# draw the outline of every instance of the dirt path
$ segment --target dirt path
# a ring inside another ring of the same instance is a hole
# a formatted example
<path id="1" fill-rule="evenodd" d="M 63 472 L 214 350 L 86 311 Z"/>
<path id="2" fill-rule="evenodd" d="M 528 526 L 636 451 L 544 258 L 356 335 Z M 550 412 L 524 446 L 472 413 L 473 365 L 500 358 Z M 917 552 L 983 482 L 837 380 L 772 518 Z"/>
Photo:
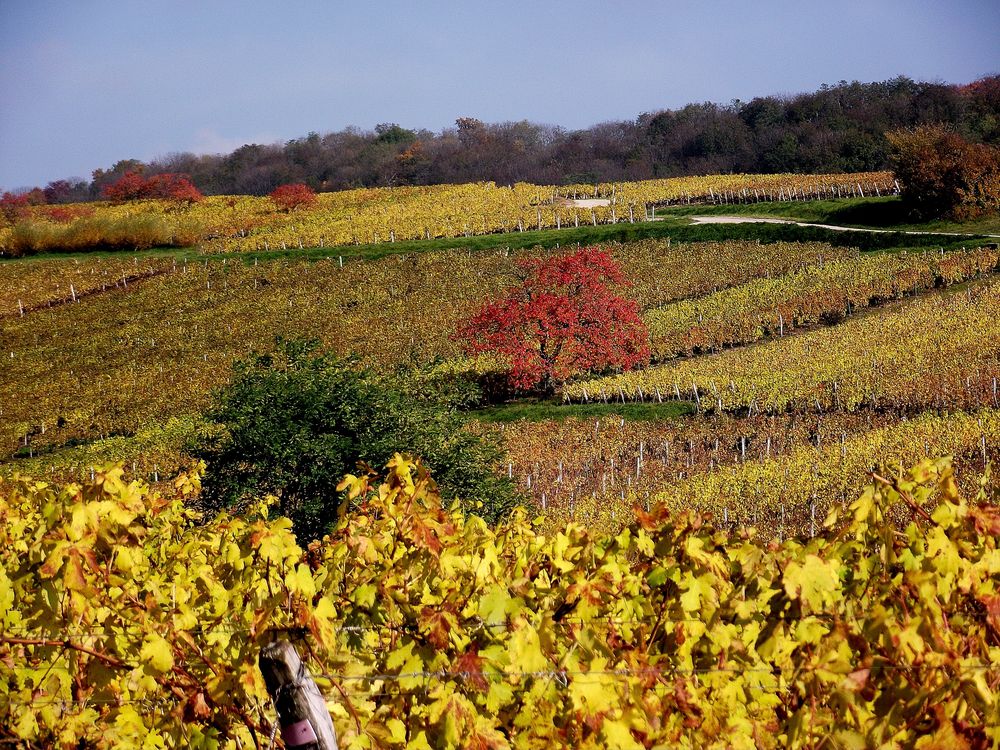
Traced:
<path id="1" fill-rule="evenodd" d="M 851 227 L 814 223 L 810 223 L 784 219 L 740 216 L 692 216 L 690 218 L 693 224 L 719 224 L 752 223 L 789 224 L 804 227 L 817 227 L 837 231 L 860 232 L 887 233 L 899 232 L 909 235 L 936 235 L 952 237 L 987 237 L 996 238 L 1000 236 L 996 234 L 966 233 L 923 231 L 907 231 L 891 229 L 882 229 Z"/>

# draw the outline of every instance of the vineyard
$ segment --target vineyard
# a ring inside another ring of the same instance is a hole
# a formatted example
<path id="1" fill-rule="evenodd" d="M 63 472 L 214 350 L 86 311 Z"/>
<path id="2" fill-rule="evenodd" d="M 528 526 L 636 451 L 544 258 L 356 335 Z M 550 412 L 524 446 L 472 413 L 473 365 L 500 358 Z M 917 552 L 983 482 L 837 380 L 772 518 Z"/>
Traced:
<path id="1" fill-rule="evenodd" d="M 691 398 L 707 409 L 782 412 L 792 408 L 821 411 L 889 408 L 911 413 L 929 408 L 968 409 L 984 403 L 999 407 L 997 383 L 1000 373 L 1000 318 L 995 314 L 1000 304 L 1000 287 L 993 280 L 974 283 L 962 293 L 916 299 L 874 316 L 859 317 L 837 326 L 810 331 L 799 336 L 627 374 L 574 383 L 565 388 L 567 399 L 636 399 Z"/>
<path id="2" fill-rule="evenodd" d="M 232 362 L 253 349 L 269 349 L 276 335 L 316 337 L 336 353 L 354 353 L 376 367 L 459 359 L 461 346 L 450 335 L 482 299 L 516 280 L 516 260 L 525 253 L 470 253 L 451 251 L 339 264 L 338 260 L 261 263 L 147 260 L 122 266 L 115 260 L 100 259 L 0 266 L 0 302 L 6 306 L 6 319 L 0 318 L 0 347 L 9 376 L 0 383 L 2 437 L 8 450 L 42 448 L 72 440 L 133 433 L 148 422 L 200 410 L 210 390 L 227 379 Z M 746 282 L 759 274 L 775 274 L 851 255 L 850 251 L 817 244 L 703 243 L 684 245 L 661 241 L 648 241 L 612 248 L 613 255 L 636 282 L 632 290 L 643 307 L 659 306 L 683 297 Z M 100 283 L 106 291 L 77 304 L 63 296 L 62 304 L 20 317 L 17 295 L 40 297 L 49 290 L 67 289 L 79 279 L 78 295 Z M 141 275 L 143 280 L 124 281 L 116 275 L 121 271 Z M 455 362 L 460 371 L 474 365 Z"/>
<path id="3" fill-rule="evenodd" d="M 101 247 L 199 246 L 210 251 L 241 252 L 310 247 L 324 247 L 477 235 L 641 221 L 651 218 L 656 204 L 703 202 L 750 202 L 758 200 L 804 200 L 852 195 L 892 194 L 896 188 L 889 172 L 829 175 L 725 175 L 677 178 L 611 185 L 555 187 L 520 183 L 510 186 L 482 183 L 432 186 L 359 189 L 319 195 L 314 207 L 280 212 L 271 199 L 242 196 L 216 196 L 182 208 L 169 201 L 146 200 L 98 204 L 91 214 L 63 221 L 52 219 L 50 207 L 37 207 L 25 218 L 0 228 L 0 251 L 12 255 Z M 603 196 L 608 203 L 580 209 L 567 196 Z"/>
<path id="4" fill-rule="evenodd" d="M 780 276 L 758 278 L 734 288 L 668 305 L 646 313 L 654 354 L 659 359 L 721 349 L 726 347 L 754 342 L 768 336 L 782 336 L 788 331 L 829 321 L 836 321 L 872 306 L 930 289 L 963 282 L 1000 270 L 1000 253 L 993 247 L 937 255 L 932 253 L 893 255 L 885 254 L 831 261 Z"/>
<path id="5" fill-rule="evenodd" d="M 42 205 L 0 235 L 6 255 L 77 246 L 101 227 L 143 227 L 189 249 L 158 253 L 70 254 L 0 261 L 0 742 L 28 747 L 267 747 L 276 718 L 256 658 L 275 635 L 294 641 L 323 692 L 343 748 L 565 747 L 912 747 L 989 747 L 1000 743 L 1000 608 L 996 465 L 1000 457 L 1000 250 L 985 238 L 934 245 L 886 235 L 876 250 L 789 228 L 790 241 L 678 241 L 667 236 L 601 245 L 625 282 L 613 290 L 637 311 L 651 354 L 626 373 L 606 364 L 559 380 L 555 391 L 515 389 L 505 378 L 511 362 L 494 352 L 472 355 L 460 331 L 484 305 L 518 289 L 532 269 L 567 253 L 566 248 L 411 249 L 371 253 L 336 246 L 653 220 L 670 204 L 822 199 L 895 192 L 890 174 L 726 176 L 593 186 L 470 185 L 358 190 L 318 195 L 314 204 L 280 210 L 267 198 L 211 197 L 187 206 L 140 200 L 54 214 Z M 409 383 L 407 409 L 447 390 L 449 412 L 462 415 L 446 435 L 494 439 L 504 451 L 484 472 L 515 486 L 523 507 L 493 526 L 441 502 L 447 467 L 406 455 L 347 477 L 329 514 L 330 536 L 308 544 L 260 491 L 218 516 L 210 502 L 211 472 L 193 446 L 213 430 L 210 407 L 251 356 L 310 339 L 352 367 Z"/>
<path id="6" fill-rule="evenodd" d="M 930 456 L 951 455 L 969 479 L 1000 458 L 1000 411 L 988 409 L 942 416 L 927 414 L 905 421 L 883 415 L 854 414 L 758 416 L 738 420 L 723 414 L 690 424 L 672 422 L 638 425 L 617 420 L 572 421 L 543 428 L 519 424 L 505 429 L 511 472 L 544 508 L 545 529 L 558 529 L 571 520 L 593 529 L 614 531 L 631 515 L 636 504 L 645 509 L 663 504 L 677 511 L 693 508 L 712 514 L 716 525 L 733 530 L 752 526 L 769 538 L 813 535 L 831 506 L 842 505 L 862 491 L 866 472 L 876 465 L 899 469 Z M 962 489 L 973 494 L 977 487 L 972 481 Z"/>
<path id="7" fill-rule="evenodd" d="M 198 474 L 180 476 L 165 498 L 123 480 L 118 469 L 64 489 L 30 482 L 1 483 L 0 654 L 0 738 L 42 746 L 85 743 L 94 747 L 258 747 L 275 721 L 254 656 L 277 631 L 295 639 L 306 650 L 344 747 L 608 747 L 809 748 L 832 740 L 847 746 L 911 745 L 921 736 L 948 747 L 997 743 L 1000 621 L 997 616 L 1000 518 L 996 509 L 959 493 L 948 461 L 924 461 L 911 471 L 878 478 L 844 509 L 831 513 L 814 539 L 761 546 L 718 529 L 694 512 L 673 515 L 661 506 L 608 537 L 572 523 L 549 535 L 539 533 L 522 513 L 494 529 L 442 507 L 425 469 L 397 456 L 380 486 L 365 476 L 346 478 L 345 487 L 359 505 L 324 542 L 301 550 L 284 520 L 266 521 L 266 503 L 241 518 L 224 516 L 200 524 L 183 500 L 198 491 Z M 903 533 L 886 523 L 888 513 L 907 517 Z"/>
<path id="8" fill-rule="evenodd" d="M 688 400 L 708 415 L 689 423 L 654 425 L 613 420 L 567 424 L 514 424 L 501 436 L 511 458 L 504 470 L 550 519 L 583 518 L 602 528 L 622 522 L 636 498 L 644 503 L 735 462 L 769 461 L 779 478 L 798 470 L 786 457 L 796 446 L 844 444 L 873 430 L 905 428 L 896 417 L 929 409 L 996 407 L 996 286 L 989 278 L 999 261 L 995 248 L 871 254 L 821 244 L 693 243 L 647 240 L 609 248 L 633 284 L 628 293 L 640 303 L 660 365 L 622 376 L 566 384 L 566 397 L 592 402 Z M 431 376 L 489 375 L 504 365 L 492 359 L 465 360 L 452 333 L 481 300 L 517 281 L 517 260 L 548 251 L 444 251 L 363 261 L 208 262 L 191 259 L 87 257 L 0 265 L 0 300 L 4 307 L 0 343 L 9 377 L 0 383 L 0 413 L 7 449 L 19 457 L 0 471 L 21 470 L 66 481 L 83 479 L 108 461 L 121 461 L 130 475 L 154 482 L 168 478 L 185 465 L 184 449 L 212 390 L 227 381 L 233 361 L 273 345 L 275 335 L 317 337 L 331 351 L 357 355 L 373 367 L 423 364 Z M 835 494 L 804 489 L 776 505 L 762 495 L 751 501 L 759 521 L 784 503 L 789 529 L 816 515 L 814 496 L 827 500 Z M 923 439 L 885 459 L 907 463 L 937 452 L 976 455 L 993 434 L 982 430 L 953 448 Z M 963 283 L 961 292 L 941 294 L 939 288 Z M 726 515 L 747 519 L 734 505 Z M 690 355 L 728 348 L 711 356 Z"/>

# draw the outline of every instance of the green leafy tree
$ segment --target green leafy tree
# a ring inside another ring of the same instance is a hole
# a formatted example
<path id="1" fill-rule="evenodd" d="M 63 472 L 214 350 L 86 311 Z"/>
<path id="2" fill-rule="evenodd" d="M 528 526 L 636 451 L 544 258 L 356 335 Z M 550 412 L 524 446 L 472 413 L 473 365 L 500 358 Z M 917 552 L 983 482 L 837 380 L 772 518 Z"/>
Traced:
<path id="1" fill-rule="evenodd" d="M 397 452 L 419 455 L 434 471 L 445 498 L 478 501 L 464 508 L 493 522 L 512 509 L 517 499 L 511 482 L 494 471 L 503 454 L 496 444 L 463 428 L 463 419 L 443 396 L 415 386 L 413 381 L 358 369 L 354 362 L 317 352 L 315 342 L 282 342 L 274 355 L 258 355 L 236 364 L 233 381 L 215 394 L 215 402 L 209 413 L 210 425 L 200 436 L 192 451 L 207 464 L 202 500 L 209 509 L 240 508 L 252 497 L 273 494 L 279 497 L 279 511 L 291 518 L 300 541 L 319 537 L 336 522 L 342 499 L 336 488 L 344 475 L 356 471 L 359 461 L 380 468 Z"/>

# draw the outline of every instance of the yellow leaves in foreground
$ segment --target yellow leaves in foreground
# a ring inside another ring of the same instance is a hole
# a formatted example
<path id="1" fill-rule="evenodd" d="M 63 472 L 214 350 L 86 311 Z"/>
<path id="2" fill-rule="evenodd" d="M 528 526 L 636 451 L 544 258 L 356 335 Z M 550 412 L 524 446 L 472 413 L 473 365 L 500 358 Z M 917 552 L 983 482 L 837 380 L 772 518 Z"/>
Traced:
<path id="1" fill-rule="evenodd" d="M 833 562 L 826 562 L 814 554 L 806 554 L 801 562 L 791 562 L 785 570 L 783 578 L 784 589 L 790 600 L 801 599 L 808 607 L 810 611 L 824 611 L 835 602 L 840 592 L 840 582 L 838 576 L 838 566 Z"/>
<path id="2" fill-rule="evenodd" d="M 704 517 L 654 508 L 612 538 L 571 525 L 548 537 L 520 511 L 495 529 L 444 508 L 425 468 L 398 455 L 381 482 L 368 475 L 358 483 L 357 509 L 344 516 L 331 536 L 304 551 L 296 546 L 283 519 L 199 518 L 179 499 L 154 496 L 144 486 L 107 482 L 61 489 L 22 481 L 0 483 L 0 681 L 0 736 L 44 745 L 85 744 L 96 747 L 218 747 L 238 739 L 245 748 L 267 735 L 274 714 L 255 663 L 258 650 L 278 632 L 296 641 L 325 692 L 344 748 L 810 748 L 835 737 L 846 747 L 914 744 L 920 733 L 994 740 L 1000 720 L 997 697 L 998 536 L 990 533 L 1000 515 L 982 496 L 972 503 L 959 496 L 947 461 L 927 461 L 911 472 L 881 478 L 845 513 L 846 523 L 806 543 L 794 540 L 760 546 L 715 530 Z M 884 524 L 885 507 L 905 497 L 938 504 L 901 531 Z M 96 504 L 131 508 L 135 521 L 111 521 L 97 534 L 86 520 Z M 82 582 L 89 592 L 70 610 L 62 602 Z M 93 561 L 74 552 L 94 532 Z"/>

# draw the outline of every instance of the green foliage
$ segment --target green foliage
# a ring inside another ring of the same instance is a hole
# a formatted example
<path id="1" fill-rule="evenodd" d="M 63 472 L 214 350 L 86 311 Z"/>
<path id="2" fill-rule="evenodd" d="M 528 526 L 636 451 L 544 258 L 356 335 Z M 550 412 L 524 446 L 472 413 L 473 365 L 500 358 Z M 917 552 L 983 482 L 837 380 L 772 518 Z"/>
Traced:
<path id="1" fill-rule="evenodd" d="M 219 391 L 207 418 L 213 422 L 193 447 L 193 454 L 207 462 L 203 503 L 211 509 L 241 507 L 247 499 L 267 494 L 278 495 L 280 512 L 293 519 L 295 531 L 303 541 L 319 537 L 335 523 L 341 502 L 336 487 L 342 476 L 362 462 L 381 467 L 398 450 L 413 451 L 435 469 L 446 497 L 471 501 L 464 507 L 493 522 L 510 510 L 515 498 L 512 484 L 492 470 L 502 455 L 495 444 L 462 429 L 463 420 L 437 392 L 418 380 L 395 378 L 358 369 L 355 362 L 317 353 L 315 342 L 283 342 L 276 354 L 251 357 L 236 364 L 234 381 Z"/>
<path id="2" fill-rule="evenodd" d="M 343 748 L 649 748 L 990 747 L 1000 741 L 1000 588 L 1000 508 L 959 496 L 949 461 L 927 461 L 894 477 L 879 477 L 814 540 L 761 545 L 751 536 L 726 536 L 701 515 L 654 509 L 614 536 L 597 536 L 573 524 L 547 537 L 520 511 L 496 528 L 444 507 L 427 469 L 397 454 L 377 487 L 371 475 L 348 476 L 341 485 L 359 505 L 325 541 L 300 550 L 285 519 L 265 521 L 266 507 L 256 503 L 247 518 L 222 515 L 200 526 L 182 499 L 197 491 L 197 475 L 181 478 L 174 498 L 159 497 L 109 471 L 92 484 L 58 489 L 30 481 L 0 483 L 0 737 L 40 747 L 247 747 L 266 738 L 273 718 L 255 659 L 273 629 L 292 628 L 327 698 Z M 902 529 L 884 521 L 898 507 L 909 509 L 912 520 Z"/>
<path id="3" fill-rule="evenodd" d="M 561 421 L 567 419 L 586 419 L 596 417 L 618 416 L 631 421 L 647 421 L 679 418 L 696 412 L 694 404 L 684 401 L 673 401 L 662 403 L 620 403 L 616 402 L 602 403 L 569 404 L 552 401 L 540 401 L 523 400 L 477 409 L 470 415 L 483 422 L 507 423 L 521 420 L 535 422 L 548 420 Z"/>

